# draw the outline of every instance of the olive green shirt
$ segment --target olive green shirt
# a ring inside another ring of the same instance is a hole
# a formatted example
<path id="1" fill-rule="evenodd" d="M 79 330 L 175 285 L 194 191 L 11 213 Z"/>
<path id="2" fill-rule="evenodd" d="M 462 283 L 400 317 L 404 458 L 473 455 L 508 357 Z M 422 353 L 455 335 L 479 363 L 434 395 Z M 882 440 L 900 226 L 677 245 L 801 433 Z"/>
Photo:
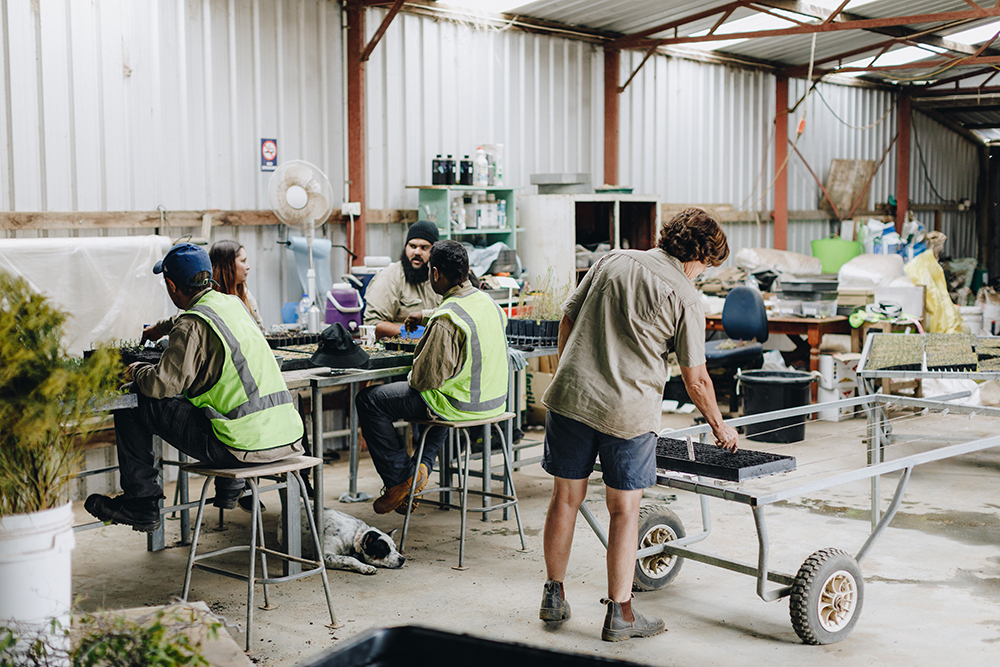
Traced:
<path id="1" fill-rule="evenodd" d="M 158 332 L 169 332 L 169 342 L 158 364 L 141 363 L 134 371 L 133 380 L 139 392 L 152 399 L 165 399 L 182 394 L 186 391 L 188 395 L 197 396 L 207 391 L 216 384 L 221 376 L 226 353 L 224 345 L 205 320 L 199 317 L 181 312 L 156 324 Z M 247 462 L 267 462 L 303 453 L 301 442 L 288 446 L 258 451 L 247 451 L 228 448 L 239 460 Z M 195 295 L 189 305 L 193 307 L 210 288 Z"/>
<path id="2" fill-rule="evenodd" d="M 699 293 L 684 272 L 681 262 L 659 248 L 647 251 L 621 250 L 608 254 L 592 267 L 576 290 L 562 306 L 563 312 L 574 324 L 553 380 L 542 401 L 547 408 L 614 437 L 630 439 L 651 431 L 659 431 L 663 390 L 667 379 L 666 358 L 674 350 L 682 367 L 693 367 L 704 364 L 705 319 Z"/>
<path id="3" fill-rule="evenodd" d="M 442 301 L 442 297 L 433 292 L 430 279 L 416 286 L 406 281 L 401 262 L 394 262 L 381 271 L 372 279 L 365 293 L 366 305 L 363 324 L 373 325 L 383 321 L 402 324 L 411 312 L 422 311 L 424 318 L 428 317 Z"/>
<path id="4" fill-rule="evenodd" d="M 449 319 L 445 317 L 440 317 L 433 320 L 427 327 L 414 352 L 415 356 L 412 369 L 408 377 L 409 386 L 419 392 L 442 387 L 445 381 L 457 375 L 465 365 L 465 333 Z M 468 280 L 446 292 L 443 298 L 454 296 L 464 297 L 475 289 Z"/>

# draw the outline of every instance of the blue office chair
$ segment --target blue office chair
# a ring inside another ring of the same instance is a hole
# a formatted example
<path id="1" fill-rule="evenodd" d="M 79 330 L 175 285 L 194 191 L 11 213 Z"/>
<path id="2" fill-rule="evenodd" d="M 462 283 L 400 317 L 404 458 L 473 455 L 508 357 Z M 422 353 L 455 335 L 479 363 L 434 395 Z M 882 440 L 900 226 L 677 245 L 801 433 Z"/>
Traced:
<path id="1" fill-rule="evenodd" d="M 760 369 L 763 364 L 763 344 L 768 338 L 768 326 L 765 307 L 762 296 L 758 290 L 740 285 L 729 292 L 726 298 L 722 314 L 722 325 L 728 339 L 708 341 L 705 352 L 708 368 L 724 368 L 728 371 L 726 375 L 729 381 L 730 413 L 738 413 L 739 405 L 736 390 L 736 369 Z"/>

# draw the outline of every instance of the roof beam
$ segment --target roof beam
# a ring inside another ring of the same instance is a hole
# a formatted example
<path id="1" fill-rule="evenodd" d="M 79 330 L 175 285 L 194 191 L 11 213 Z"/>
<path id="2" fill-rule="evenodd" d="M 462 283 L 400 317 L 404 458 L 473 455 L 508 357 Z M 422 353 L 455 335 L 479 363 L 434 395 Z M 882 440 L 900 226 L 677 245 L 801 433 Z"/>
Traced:
<path id="1" fill-rule="evenodd" d="M 1000 121 L 996 121 L 998 122 L 986 123 L 964 124 L 965 129 L 970 130 L 981 130 L 996 129 L 1000 129 Z"/>
<path id="2" fill-rule="evenodd" d="M 830 10 L 794 0 L 759 0 L 759 4 L 781 9 L 822 20 L 823 25 L 835 21 L 843 22 L 865 20 L 867 17 L 851 12 L 841 11 L 847 3 L 842 4 L 835 10 Z M 951 41 L 936 35 L 910 29 L 903 26 L 889 26 L 880 28 L 866 29 L 868 31 L 918 43 L 933 46 L 957 53 L 971 55 L 975 53 L 975 48 L 969 45 Z"/>
<path id="3" fill-rule="evenodd" d="M 738 39 L 751 39 L 834 32 L 846 30 L 874 30 L 926 23 L 942 23 L 1000 17 L 1000 5 L 989 8 L 973 9 L 925 14 L 874 18 L 860 18 L 853 20 L 835 20 L 828 23 L 819 23 L 793 26 L 788 28 L 748 31 L 735 33 L 715 34 L 654 39 L 623 38 L 618 44 L 622 47 L 648 47 L 654 44 L 662 46 L 677 44 L 696 43 Z M 683 25 L 692 21 L 694 17 L 673 22 L 676 26 Z M 650 29 L 654 32 L 644 31 L 648 34 L 654 34 L 663 30 Z M 712 15 L 719 13 L 718 9 L 705 15 Z"/>

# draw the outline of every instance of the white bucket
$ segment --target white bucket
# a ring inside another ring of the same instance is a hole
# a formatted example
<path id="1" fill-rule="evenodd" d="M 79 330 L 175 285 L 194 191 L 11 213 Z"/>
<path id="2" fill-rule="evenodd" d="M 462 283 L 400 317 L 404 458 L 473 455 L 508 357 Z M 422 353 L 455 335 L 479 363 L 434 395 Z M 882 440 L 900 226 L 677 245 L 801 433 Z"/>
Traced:
<path id="1" fill-rule="evenodd" d="M 980 306 L 969 306 L 965 307 L 960 307 L 961 316 L 966 325 L 969 329 L 971 334 L 975 335 L 979 335 L 982 329 L 983 317 L 983 308 Z"/>
<path id="2" fill-rule="evenodd" d="M 72 599 L 71 552 L 75 545 L 72 504 L 68 503 L 60 507 L 27 514 L 2 516 L 0 520 L 0 625 L 17 625 L 22 632 L 49 632 L 52 618 L 58 620 L 64 630 L 69 628 Z"/>

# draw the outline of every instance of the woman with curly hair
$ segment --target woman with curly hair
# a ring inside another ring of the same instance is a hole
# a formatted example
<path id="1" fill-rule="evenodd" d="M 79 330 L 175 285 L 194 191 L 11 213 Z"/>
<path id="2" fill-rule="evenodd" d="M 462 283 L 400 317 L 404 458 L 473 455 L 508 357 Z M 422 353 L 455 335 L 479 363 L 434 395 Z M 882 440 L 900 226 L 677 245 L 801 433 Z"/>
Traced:
<path id="1" fill-rule="evenodd" d="M 735 452 L 739 435 L 723 422 L 706 364 L 704 349 L 705 321 L 701 298 L 692 281 L 708 267 L 721 265 L 730 251 L 719 222 L 701 208 L 685 210 L 663 225 L 656 247 L 648 251 L 616 250 L 603 257 L 589 272 L 564 305 L 558 338 L 559 366 L 542 402 L 548 408 L 542 466 L 555 479 L 544 531 L 544 550 L 547 574 L 539 616 L 545 622 L 559 622 L 571 617 L 564 586 L 578 509 L 586 494 L 588 481 L 599 455 L 610 517 L 607 554 L 608 592 L 602 640 L 617 641 L 660 634 L 666 628 L 663 619 L 643 616 L 632 609 L 631 594 L 637 549 L 638 516 L 643 489 L 655 483 L 656 432 L 660 427 L 662 393 L 667 380 L 665 359 L 670 351 L 676 352 L 687 392 L 711 426 L 719 447 Z"/>
<path id="2" fill-rule="evenodd" d="M 213 244 L 209 252 L 213 270 L 213 279 L 218 285 L 217 290 L 223 293 L 237 296 L 242 301 L 262 332 L 266 333 L 257 304 L 246 283 L 250 267 L 244 246 L 233 240 L 221 240 Z"/>

